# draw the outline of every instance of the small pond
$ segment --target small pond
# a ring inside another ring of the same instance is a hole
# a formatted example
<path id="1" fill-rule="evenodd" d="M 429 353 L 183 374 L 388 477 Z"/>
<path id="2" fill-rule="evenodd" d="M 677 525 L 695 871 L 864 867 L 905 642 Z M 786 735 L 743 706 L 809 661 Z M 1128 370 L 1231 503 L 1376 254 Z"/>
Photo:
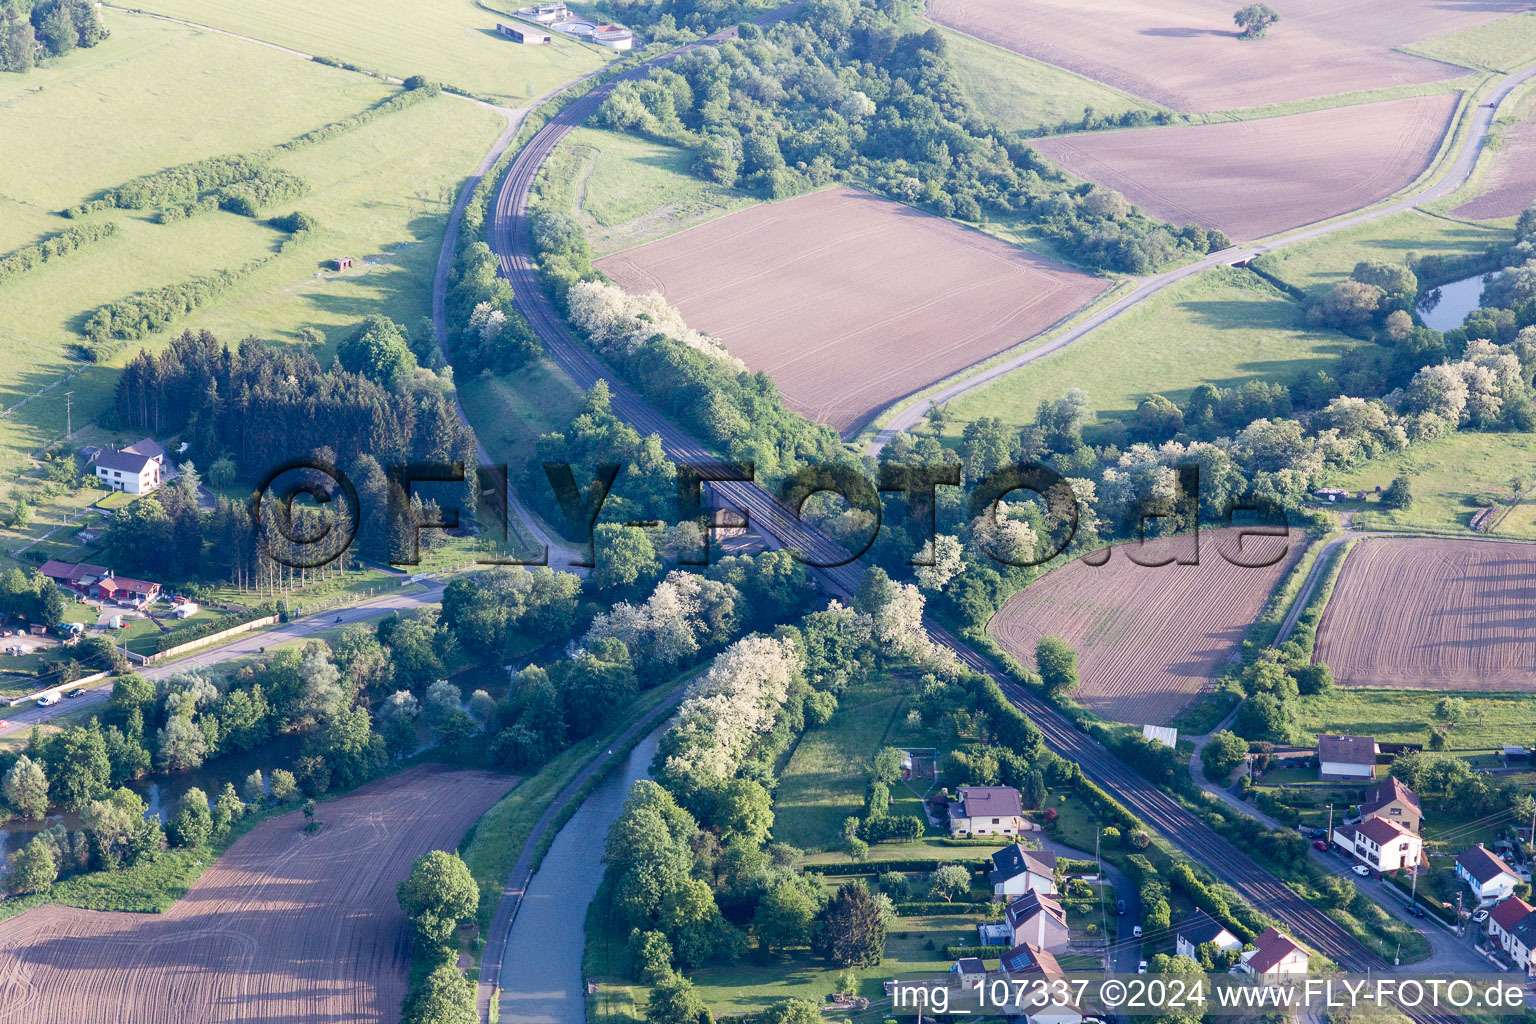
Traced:
<path id="1" fill-rule="evenodd" d="M 1477 275 L 1442 285 L 1421 295 L 1416 310 L 1427 327 L 1443 332 L 1461 327 L 1468 313 L 1479 307 L 1481 293 L 1485 283 L 1498 275 L 1498 272 L 1488 275 Z"/>

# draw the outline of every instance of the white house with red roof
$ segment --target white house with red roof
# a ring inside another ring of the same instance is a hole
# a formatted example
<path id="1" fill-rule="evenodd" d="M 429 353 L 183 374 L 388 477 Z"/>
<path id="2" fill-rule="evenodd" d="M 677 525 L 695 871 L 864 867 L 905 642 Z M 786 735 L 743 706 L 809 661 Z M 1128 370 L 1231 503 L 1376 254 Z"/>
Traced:
<path id="1" fill-rule="evenodd" d="M 1331 780 L 1371 780 L 1374 776 L 1374 768 L 1380 748 L 1374 738 L 1344 735 L 1319 734 L 1317 746 L 1320 778 Z"/>
<path id="2" fill-rule="evenodd" d="M 1486 849 L 1481 843 L 1460 854 L 1455 863 L 1455 873 L 1467 884 L 1483 907 L 1509 898 L 1521 880 L 1505 862 Z"/>
<path id="3" fill-rule="evenodd" d="M 1309 954 L 1291 938 L 1272 927 L 1261 934 L 1255 941 L 1253 950 L 1244 951 L 1238 970 L 1261 978 L 1276 979 L 1286 976 L 1304 975 L 1308 972 Z"/>
<path id="4" fill-rule="evenodd" d="M 1532 951 L 1536 946 L 1536 909 L 1518 897 L 1511 896 L 1492 907 L 1489 912 L 1487 930 L 1489 935 L 1522 971 L 1530 974 L 1532 966 Z"/>
<path id="5" fill-rule="evenodd" d="M 39 568 L 40 573 L 61 587 L 85 597 L 131 607 L 141 607 L 154 601 L 161 595 L 161 585 L 156 582 L 118 576 L 109 568 L 86 563 L 72 564 L 49 559 Z"/>
<path id="6" fill-rule="evenodd" d="M 1334 844 L 1352 854 L 1356 860 L 1378 873 L 1388 873 L 1427 865 L 1421 838 L 1398 823 L 1387 818 L 1371 817 L 1354 824 L 1340 826 L 1333 831 Z"/>

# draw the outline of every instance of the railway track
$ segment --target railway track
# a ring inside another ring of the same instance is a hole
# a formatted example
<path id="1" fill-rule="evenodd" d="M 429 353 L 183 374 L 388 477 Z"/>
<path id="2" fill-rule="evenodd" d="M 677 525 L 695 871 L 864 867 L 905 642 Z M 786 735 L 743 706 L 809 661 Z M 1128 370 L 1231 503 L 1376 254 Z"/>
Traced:
<path id="1" fill-rule="evenodd" d="M 1362 973 L 1390 970 L 1387 962 L 1203 822 L 1171 796 L 1151 784 L 1039 698 L 998 671 L 985 658 L 941 624 L 926 622 L 934 642 L 948 649 L 966 665 L 996 680 L 1009 700 L 1036 724 L 1050 749 L 1080 765 L 1086 777 L 1117 797 L 1126 807 L 1254 905 L 1264 907 L 1277 920 L 1349 973 Z M 526 216 L 531 189 L 540 168 L 563 139 L 596 111 L 617 82 L 638 78 L 688 49 L 727 38 L 729 31 L 642 64 L 571 103 L 532 138 L 513 163 L 497 190 L 489 224 L 490 244 L 515 292 L 517 305 L 556 362 L 584 389 L 607 380 L 614 413 L 642 432 L 658 434 L 668 459 L 700 465 L 719 459 L 632 390 L 575 335 L 544 292 L 535 274 L 530 224 Z M 833 563 L 846 556 L 835 543 L 800 523 L 797 516 L 759 484 L 721 481 L 713 486 L 777 545 L 796 548 L 818 562 Z M 864 570 L 855 563 L 811 570 L 828 592 L 846 598 L 856 592 Z M 1409 1018 L 1428 1024 L 1458 1019 L 1405 1008 Z M 775 12 L 775 20 L 788 16 L 788 8 Z"/>

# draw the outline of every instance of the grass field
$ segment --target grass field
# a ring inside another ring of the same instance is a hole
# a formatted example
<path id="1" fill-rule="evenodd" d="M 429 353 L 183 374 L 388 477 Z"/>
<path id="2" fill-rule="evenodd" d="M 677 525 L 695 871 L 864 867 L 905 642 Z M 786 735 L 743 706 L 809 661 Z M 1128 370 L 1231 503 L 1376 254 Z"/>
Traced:
<path id="1" fill-rule="evenodd" d="M 1326 695 L 1300 697 L 1296 703 L 1296 731 L 1311 740 L 1317 732 L 1373 736 L 1380 742 L 1427 743 L 1431 724 L 1437 722 L 1434 706 L 1446 694 L 1436 691 L 1384 689 L 1335 689 Z M 1469 719 L 1446 731 L 1448 751 L 1488 750 L 1507 744 L 1524 744 L 1528 741 L 1529 725 L 1536 713 L 1536 694 L 1517 692 L 1456 692 L 1472 707 Z"/>
<path id="2" fill-rule="evenodd" d="M 484 448 L 495 463 L 508 465 L 512 480 L 518 479 L 521 470 L 536 454 L 534 445 L 540 435 L 566 428 L 578 407 L 583 394 L 571 379 L 550 360 L 542 359 L 507 375 L 485 375 L 460 378 L 457 383 L 461 403 Z"/>
<path id="3" fill-rule="evenodd" d="M 598 48 L 557 35 L 549 46 L 521 46 L 496 35 L 497 16 L 467 0 L 392 0 L 382 3 L 365 0 L 338 0 L 321 6 L 297 0 L 270 0 L 255 6 L 232 0 L 146 0 L 138 5 L 144 10 L 202 24 L 322 56 L 338 59 L 401 79 L 416 73 L 507 105 L 521 105 L 600 65 L 610 56 Z"/>
<path id="4" fill-rule="evenodd" d="M 774 838 L 810 852 L 832 848 L 838 843 L 845 817 L 862 816 L 870 762 L 882 745 L 891 721 L 906 703 L 905 694 L 896 692 L 887 682 L 851 686 L 842 696 L 837 712 L 825 726 L 807 731 L 796 747 L 776 789 Z M 899 784 L 893 788 L 893 798 L 903 787 Z"/>
<path id="5" fill-rule="evenodd" d="M 697 178 L 691 172 L 692 155 L 681 148 L 623 133 L 580 127 L 564 143 L 547 166 L 546 179 L 582 221 L 595 254 L 601 256 L 668 235 L 757 202 L 750 194 Z"/>
<path id="6" fill-rule="evenodd" d="M 1349 276 L 1357 262 L 1370 260 L 1402 264 L 1410 254 L 1447 256 L 1481 251 L 1510 237 L 1506 231 L 1469 224 L 1412 211 L 1407 211 L 1346 229 L 1317 240 L 1285 247 L 1256 258 L 1255 265 L 1286 283 L 1311 292 L 1321 292 Z"/>
<path id="7" fill-rule="evenodd" d="M 1340 334 L 1303 328 L 1297 305 L 1257 276 L 1236 270 L 1214 270 L 1175 285 L 1058 353 L 1015 371 L 950 403 L 952 425 L 946 430 L 957 437 L 966 422 L 984 416 L 996 416 L 1013 425 L 1032 423 L 1038 403 L 1079 387 L 1086 390 L 1101 424 L 1112 418 L 1129 420 L 1143 397 L 1158 392 L 1181 404 L 1202 381 L 1226 388 L 1251 380 L 1288 383 L 1316 370 L 1328 370 L 1353 343 Z M 1092 427 L 1086 435 L 1092 443 L 1100 438 Z"/>
<path id="8" fill-rule="evenodd" d="M 986 116 L 1007 132 L 1025 132 L 1040 127 L 1082 121 L 1085 108 L 1091 108 L 1097 116 L 1115 117 L 1136 109 L 1152 114 L 1161 109 L 1157 105 L 1079 75 L 996 46 L 949 28 L 937 29 L 947 42 L 947 55 L 965 91 Z"/>
<path id="9" fill-rule="evenodd" d="M 1465 532 L 1477 508 L 1473 496 L 1486 492 L 1508 497 L 1511 478 L 1519 474 L 1529 480 L 1536 472 L 1536 438 L 1520 434 L 1487 434 L 1465 431 L 1371 462 L 1351 472 L 1330 477 L 1329 486 L 1373 492 L 1377 484 L 1385 488 L 1398 473 L 1407 472 L 1412 479 L 1413 505 L 1405 510 L 1387 510 L 1372 496 L 1365 502 L 1341 502 L 1342 507 L 1359 509 L 1353 524 L 1358 528 L 1376 527 Z M 1510 512 L 1496 533 L 1501 537 L 1536 539 L 1536 504 L 1523 503 Z"/>
<path id="10" fill-rule="evenodd" d="M 1507 72 L 1536 58 L 1536 12 L 1527 11 L 1489 23 L 1403 47 L 1404 51 L 1437 60 L 1474 68 Z"/>
<path id="11" fill-rule="evenodd" d="M 257 150 L 365 109 L 395 90 L 362 76 L 316 65 L 238 40 L 108 11 L 111 39 L 51 69 L 0 81 L 0 100 L 8 120 L 37 145 L 5 146 L 0 154 L 0 235 L 8 248 L 69 224 L 52 212 L 140 174 L 208 155 Z M 277 164 L 308 179 L 312 191 L 295 203 L 322 224 L 311 240 L 278 258 L 163 335 L 128 345 L 119 361 L 142 344 L 153 348 L 185 327 L 208 327 L 232 344 L 248 334 L 289 338 L 302 326 L 318 326 L 333 337 L 368 312 L 383 312 L 409 325 L 429 311 L 429 287 L 446 208 L 444 201 L 505 123 L 497 113 L 445 95 L 380 118 L 353 132 L 281 157 Z M 115 373 L 106 367 L 81 364 L 66 354 L 84 317 L 96 306 L 140 291 L 242 264 L 271 252 L 282 236 L 254 219 L 216 211 L 168 225 L 153 224 L 148 212 L 115 211 L 92 216 L 118 220 L 118 235 L 7 282 L 0 290 L 0 339 L 10 359 L 0 379 L 0 466 L 64 434 L 64 390 L 74 390 L 73 422 L 77 433 L 108 404 Z M 340 254 L 353 255 L 359 266 L 347 274 L 318 276 L 321 261 Z M 176 111 L 174 130 L 150 130 Z"/>

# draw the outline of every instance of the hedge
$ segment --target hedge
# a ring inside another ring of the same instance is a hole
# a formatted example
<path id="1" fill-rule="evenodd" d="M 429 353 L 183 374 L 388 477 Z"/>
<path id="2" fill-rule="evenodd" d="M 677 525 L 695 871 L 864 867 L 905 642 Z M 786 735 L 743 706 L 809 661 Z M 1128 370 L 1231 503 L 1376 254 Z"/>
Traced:
<path id="1" fill-rule="evenodd" d="M 950 945 L 944 947 L 943 951 L 945 959 L 958 959 L 968 957 L 974 957 L 983 959 L 998 958 L 1009 951 L 1012 947 L 1004 945 L 978 946 L 968 946 Z"/>
<path id="2" fill-rule="evenodd" d="M 225 615 L 158 635 L 151 645 L 152 649 L 150 653 L 158 653 L 188 642 L 194 641 L 213 634 L 275 613 L 272 606 L 260 605 L 242 612 Z"/>
<path id="3" fill-rule="evenodd" d="M 119 228 L 115 222 L 107 221 L 99 223 L 72 227 L 45 237 L 38 242 L 13 251 L 0 257 L 0 281 L 18 275 L 46 262 L 60 258 L 93 243 L 114 235 Z"/>
<path id="4" fill-rule="evenodd" d="M 1098 862 L 1090 860 L 1081 860 L 1065 858 L 1059 858 L 1057 862 L 1057 868 L 1063 875 L 1078 874 L 1097 874 L 1100 870 Z"/>
<path id="5" fill-rule="evenodd" d="M 1456 924 L 1455 911 L 1443 907 L 1424 893 L 1416 893 L 1415 901 L 1443 923 L 1452 927 Z M 1413 893 L 1410 884 L 1394 873 L 1384 876 L 1386 880 L 1399 889 L 1404 896 L 1408 896 Z"/>
<path id="6" fill-rule="evenodd" d="M 896 903 L 895 908 L 898 914 L 905 916 L 924 916 L 973 915 L 981 913 L 990 905 L 990 901 L 958 900 L 952 903 L 941 901 L 919 901 Z"/>
<path id="7" fill-rule="evenodd" d="M 931 872 L 942 864 L 959 864 L 977 870 L 990 862 L 985 860 L 981 861 L 951 858 L 937 859 L 917 859 L 916 858 L 808 865 L 806 871 L 828 875 L 874 875 L 886 871 L 909 872 Z"/>

